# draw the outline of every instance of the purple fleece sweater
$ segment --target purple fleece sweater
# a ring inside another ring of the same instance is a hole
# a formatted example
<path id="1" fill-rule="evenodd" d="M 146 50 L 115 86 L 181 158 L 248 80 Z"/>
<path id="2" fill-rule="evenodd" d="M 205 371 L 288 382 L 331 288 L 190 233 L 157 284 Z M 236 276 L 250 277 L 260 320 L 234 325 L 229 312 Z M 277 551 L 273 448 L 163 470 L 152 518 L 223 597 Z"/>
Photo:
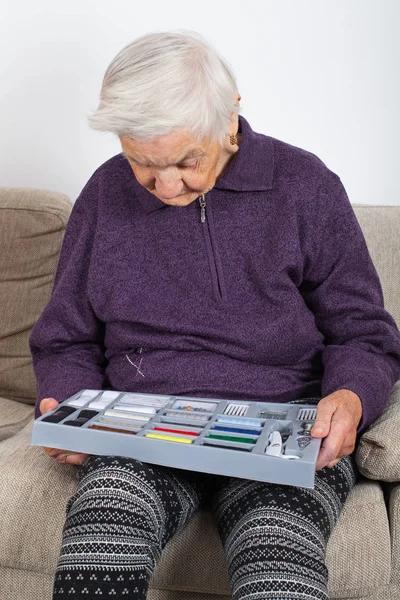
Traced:
<path id="1" fill-rule="evenodd" d="M 383 410 L 400 371 L 400 335 L 392 317 L 384 310 L 381 286 L 362 233 L 340 179 L 313 154 L 252 130 L 246 119 L 240 116 L 241 146 L 226 171 L 206 197 L 206 221 L 202 224 L 198 199 L 186 207 L 167 207 L 137 182 L 128 162 L 120 153 L 107 161 L 94 173 L 76 201 L 66 230 L 51 298 L 30 335 L 30 344 L 38 386 L 35 416 L 39 416 L 39 401 L 50 396 L 62 401 L 82 388 L 283 402 L 308 396 L 325 395 L 346 387 L 360 396 L 364 412 L 357 432 L 362 432 Z"/>

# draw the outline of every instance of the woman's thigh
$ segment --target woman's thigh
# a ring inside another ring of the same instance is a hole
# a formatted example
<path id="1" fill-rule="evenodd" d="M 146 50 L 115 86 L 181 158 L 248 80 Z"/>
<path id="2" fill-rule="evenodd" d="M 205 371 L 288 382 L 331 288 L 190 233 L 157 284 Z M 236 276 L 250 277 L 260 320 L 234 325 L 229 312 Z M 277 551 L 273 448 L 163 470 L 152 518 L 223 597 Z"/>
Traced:
<path id="1" fill-rule="evenodd" d="M 170 538 L 182 527 L 199 507 L 205 488 L 206 480 L 194 473 L 146 464 L 135 460 L 114 456 L 90 456 L 78 469 L 79 476 L 76 491 L 67 503 L 65 523 L 62 534 L 62 542 L 55 580 L 53 598 L 97 597 L 106 594 L 122 596 L 129 593 L 129 598 L 144 598 L 151 574 L 163 548 Z"/>
<path id="2" fill-rule="evenodd" d="M 357 472 L 353 456 L 347 456 L 331 469 L 325 468 L 316 472 L 314 489 L 310 489 L 229 478 L 223 479 L 211 502 L 218 528 L 226 553 L 234 600 L 257 600 L 266 599 L 283 600 L 295 598 L 299 600 L 327 599 L 328 572 L 325 563 L 325 551 L 327 542 L 345 501 L 357 478 Z"/>

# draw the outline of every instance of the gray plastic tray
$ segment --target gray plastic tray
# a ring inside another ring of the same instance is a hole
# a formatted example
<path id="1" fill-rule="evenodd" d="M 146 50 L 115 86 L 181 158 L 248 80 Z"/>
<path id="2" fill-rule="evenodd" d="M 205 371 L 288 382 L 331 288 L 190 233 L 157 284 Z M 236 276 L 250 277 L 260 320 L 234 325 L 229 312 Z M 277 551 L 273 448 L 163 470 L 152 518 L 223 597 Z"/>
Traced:
<path id="1" fill-rule="evenodd" d="M 96 455 L 118 455 L 156 464 L 183 469 L 308 488 L 314 488 L 315 466 L 322 439 L 310 437 L 309 430 L 315 419 L 316 403 L 304 404 L 301 400 L 288 403 L 260 402 L 229 400 L 94 390 L 82 390 L 60 404 L 56 409 L 41 416 L 34 422 L 31 444 L 68 450 Z M 283 437 L 283 455 L 299 457 L 294 459 L 266 455 L 272 431 L 279 431 Z M 82 410 L 93 410 L 97 413 L 85 421 L 78 421 Z M 57 422 L 51 422 L 57 415 L 66 406 L 71 413 Z M 172 436 L 173 440 L 153 438 L 148 435 Z M 67 426 L 68 421 L 74 421 L 77 426 Z"/>

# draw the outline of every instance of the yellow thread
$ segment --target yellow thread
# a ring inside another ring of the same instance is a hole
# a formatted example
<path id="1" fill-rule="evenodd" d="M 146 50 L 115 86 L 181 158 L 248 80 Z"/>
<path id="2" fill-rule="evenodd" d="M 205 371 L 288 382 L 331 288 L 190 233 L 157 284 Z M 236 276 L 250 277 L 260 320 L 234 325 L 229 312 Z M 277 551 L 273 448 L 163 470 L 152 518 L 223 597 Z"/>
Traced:
<path id="1" fill-rule="evenodd" d="M 166 440 L 171 441 L 179 442 L 189 444 L 193 443 L 193 440 L 185 439 L 166 435 L 162 435 L 153 433 L 147 433 L 146 436 L 147 437 Z"/>

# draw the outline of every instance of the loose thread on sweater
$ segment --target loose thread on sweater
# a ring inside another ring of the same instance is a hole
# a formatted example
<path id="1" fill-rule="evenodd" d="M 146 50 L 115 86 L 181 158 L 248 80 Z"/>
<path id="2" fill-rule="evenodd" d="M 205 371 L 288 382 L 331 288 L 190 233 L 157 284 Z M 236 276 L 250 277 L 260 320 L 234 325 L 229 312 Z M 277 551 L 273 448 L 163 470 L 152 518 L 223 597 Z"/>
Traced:
<path id="1" fill-rule="evenodd" d="M 137 365 L 131 361 L 128 355 L 125 355 L 128 361 L 132 366 L 136 368 L 137 372 L 136 376 L 137 375 L 139 374 L 143 377 L 145 377 L 144 373 L 140 370 L 141 365 L 143 360 L 143 357 L 141 357 L 139 364 L 140 365 Z"/>

